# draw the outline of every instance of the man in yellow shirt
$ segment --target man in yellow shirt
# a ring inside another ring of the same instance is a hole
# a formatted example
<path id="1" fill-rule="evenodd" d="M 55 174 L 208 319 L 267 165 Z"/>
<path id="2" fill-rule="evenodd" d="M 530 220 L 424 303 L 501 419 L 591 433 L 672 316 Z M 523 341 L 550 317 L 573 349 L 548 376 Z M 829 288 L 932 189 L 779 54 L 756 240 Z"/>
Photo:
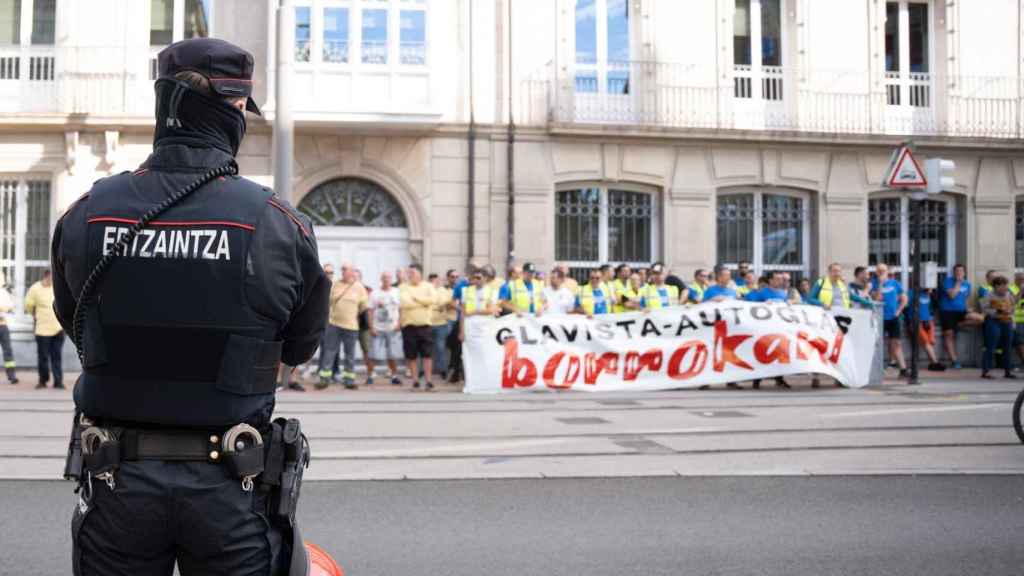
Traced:
<path id="1" fill-rule="evenodd" d="M 64 332 L 56 317 L 54 310 L 54 293 L 51 272 L 47 269 L 40 280 L 31 286 L 25 297 L 25 311 L 34 318 L 34 332 L 36 337 L 39 381 L 36 388 L 45 388 L 49 380 L 52 366 L 54 389 L 63 389 L 62 353 L 64 340 Z"/>
<path id="2" fill-rule="evenodd" d="M 440 375 L 443 379 L 447 372 L 448 366 L 447 350 L 446 346 L 449 328 L 449 314 L 454 311 L 453 291 L 450 287 L 443 285 L 440 276 L 432 273 L 428 278 L 435 291 L 435 304 L 432 309 L 431 316 L 431 322 L 433 342 L 433 349 L 432 353 L 434 373 Z"/>
<path id="3" fill-rule="evenodd" d="M 320 379 L 316 386 L 317 389 L 324 389 L 329 385 L 334 375 L 333 364 L 339 353 L 339 348 L 344 347 L 344 356 L 342 374 L 342 384 L 348 389 L 356 389 L 354 368 L 355 348 L 359 334 L 358 314 L 368 306 L 368 294 L 365 288 L 356 278 L 355 272 L 351 265 L 343 264 L 341 268 L 341 279 L 332 285 L 329 301 L 329 322 L 326 330 L 325 343 L 320 355 L 319 370 Z"/>
<path id="4" fill-rule="evenodd" d="M 413 389 L 419 389 L 421 384 L 417 369 L 417 360 L 422 359 L 425 381 L 425 390 L 434 389 L 431 379 L 433 365 L 432 358 L 433 351 L 432 312 L 436 304 L 437 295 L 433 285 L 423 280 L 422 267 L 418 264 L 413 264 L 408 267 L 407 282 L 400 287 L 400 322 L 402 327 L 403 349 L 410 377 L 414 380 Z"/>

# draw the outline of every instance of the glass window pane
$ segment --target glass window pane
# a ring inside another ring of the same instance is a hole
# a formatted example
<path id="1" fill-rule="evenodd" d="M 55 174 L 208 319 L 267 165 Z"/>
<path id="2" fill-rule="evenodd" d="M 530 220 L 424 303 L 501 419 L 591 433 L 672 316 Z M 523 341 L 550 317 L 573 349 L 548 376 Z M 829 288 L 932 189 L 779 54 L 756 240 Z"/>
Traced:
<path id="1" fill-rule="evenodd" d="M 761 32 L 762 60 L 762 66 L 782 66 L 781 33 L 781 15 L 780 0 L 761 0 L 761 18 L 762 28 Z"/>
<path id="2" fill-rule="evenodd" d="M 16 193 L 18 184 L 16 180 L 0 180 L 0 270 L 3 274 L 6 286 L 13 287 L 15 279 L 15 246 L 17 239 L 16 226 Z"/>
<path id="3" fill-rule="evenodd" d="M 899 197 L 869 200 L 869 265 L 873 266 L 882 263 L 895 267 L 902 267 L 901 240 L 901 232 L 905 218 Z"/>
<path id="4" fill-rule="evenodd" d="M 28 181 L 27 209 L 28 215 L 27 227 L 25 239 L 26 243 L 26 259 L 49 261 L 50 219 L 50 210 L 51 202 L 50 183 L 46 181 Z"/>
<path id="5" fill-rule="evenodd" d="M 751 43 L 750 0 L 736 0 L 735 4 L 734 25 L 734 65 L 750 65 L 752 60 Z"/>
<path id="6" fill-rule="evenodd" d="M 765 194 L 762 199 L 762 263 L 765 269 L 770 269 L 774 266 L 804 266 L 803 241 L 804 222 L 806 218 L 802 199 L 789 196 Z"/>
<path id="7" fill-rule="evenodd" d="M 558 191 L 556 199 L 556 259 L 560 261 L 584 262 L 596 265 L 599 259 L 600 227 L 600 191 L 597 187 L 576 190 Z"/>
<path id="8" fill-rule="evenodd" d="M 929 47 L 929 25 L 928 16 L 929 8 L 927 4 L 910 4 L 908 8 L 909 14 L 909 48 L 910 72 L 929 73 L 929 59 L 928 55 Z"/>
<path id="9" fill-rule="evenodd" d="M 597 64 L 597 31 L 596 0 L 576 0 L 575 22 L 576 64 Z"/>
<path id="10" fill-rule="evenodd" d="M 948 205 L 946 201 L 936 200 L 926 200 L 923 205 L 921 253 L 923 262 L 937 262 L 940 267 L 945 267 L 949 265 L 948 250 L 948 233 L 949 227 Z"/>
<path id="11" fill-rule="evenodd" d="M 311 35 L 310 14 L 310 9 L 307 5 L 306 7 L 295 7 L 295 58 L 296 62 L 310 62 Z"/>
<path id="12" fill-rule="evenodd" d="M 331 63 L 347 63 L 349 52 L 349 8 L 325 8 L 323 12 L 323 61 Z"/>
<path id="13" fill-rule="evenodd" d="M 209 37 L 210 33 L 209 25 L 211 18 L 211 5 L 213 0 L 186 0 L 185 9 L 184 38 Z"/>
<path id="14" fill-rule="evenodd" d="M 754 198 L 752 194 L 721 195 L 717 202 L 717 258 L 719 262 L 735 264 L 744 261 L 753 261 L 754 253 L 753 247 L 754 209 Z"/>
<path id="15" fill-rule="evenodd" d="M 20 24 L 21 0 L 0 0 L 0 44 L 20 44 Z"/>
<path id="16" fill-rule="evenodd" d="M 900 67 L 899 52 L 899 6 L 897 2 L 887 2 L 886 7 L 885 38 L 885 61 L 886 71 L 899 71 Z"/>
<path id="17" fill-rule="evenodd" d="M 362 62 L 369 64 L 387 64 L 388 60 L 388 9 L 370 9 L 362 11 Z"/>
<path id="18" fill-rule="evenodd" d="M 607 0 L 607 58 L 610 63 L 621 64 L 630 61 L 630 37 L 629 4 L 628 0 Z"/>
<path id="19" fill-rule="evenodd" d="M 55 22 L 56 0 L 34 0 L 33 7 L 33 27 L 31 41 L 32 45 L 50 45 L 54 44 L 55 38 Z"/>
<path id="20" fill-rule="evenodd" d="M 173 0 L 151 0 L 150 44 L 154 46 L 170 45 L 173 41 Z"/>
<path id="21" fill-rule="evenodd" d="M 608 252 L 610 260 L 616 262 L 648 262 L 652 261 L 652 221 L 654 214 L 654 197 L 650 194 L 629 191 L 609 190 L 608 211 Z"/>
<path id="22" fill-rule="evenodd" d="M 426 43 L 425 12 L 421 10 L 402 10 L 400 14 L 400 63 L 404 65 L 426 65 Z"/>

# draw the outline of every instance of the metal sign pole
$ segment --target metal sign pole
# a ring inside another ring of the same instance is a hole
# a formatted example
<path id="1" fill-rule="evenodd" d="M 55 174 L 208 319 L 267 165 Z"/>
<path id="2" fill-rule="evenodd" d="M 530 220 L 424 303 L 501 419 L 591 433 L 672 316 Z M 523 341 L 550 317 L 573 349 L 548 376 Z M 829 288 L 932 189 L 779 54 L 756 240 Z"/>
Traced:
<path id="1" fill-rule="evenodd" d="M 911 352 L 908 385 L 920 385 L 918 374 L 919 344 L 920 316 L 920 304 L 923 284 L 922 277 L 921 247 L 923 200 L 911 198 L 910 202 L 911 206 L 911 222 L 913 237 L 913 249 L 914 253 L 913 260 L 913 297 L 910 303 L 911 313 L 910 317 L 911 345 Z"/>

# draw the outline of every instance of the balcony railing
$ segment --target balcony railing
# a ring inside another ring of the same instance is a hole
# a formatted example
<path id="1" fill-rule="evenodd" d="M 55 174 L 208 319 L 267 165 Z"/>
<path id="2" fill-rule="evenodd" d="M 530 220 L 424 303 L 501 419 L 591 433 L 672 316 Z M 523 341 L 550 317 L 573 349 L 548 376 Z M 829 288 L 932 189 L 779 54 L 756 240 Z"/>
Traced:
<path id="1" fill-rule="evenodd" d="M 151 75 L 152 64 L 148 50 L 133 50 L 120 47 L 11 47 L 0 47 L 0 114 L 43 114 L 152 117 L 154 99 Z"/>
<path id="2" fill-rule="evenodd" d="M 915 135 L 1024 139 L 1024 84 L 1015 77 L 949 77 L 940 81 L 926 73 L 889 73 L 877 78 L 866 72 L 816 70 L 808 72 L 788 68 L 735 66 L 725 75 L 708 66 L 637 61 L 605 69 L 591 65 L 561 69 L 550 64 L 521 83 L 517 123 L 535 125 L 615 125 L 708 130 L 771 130 L 816 133 Z M 611 77 L 628 77 L 628 91 L 612 90 Z"/>

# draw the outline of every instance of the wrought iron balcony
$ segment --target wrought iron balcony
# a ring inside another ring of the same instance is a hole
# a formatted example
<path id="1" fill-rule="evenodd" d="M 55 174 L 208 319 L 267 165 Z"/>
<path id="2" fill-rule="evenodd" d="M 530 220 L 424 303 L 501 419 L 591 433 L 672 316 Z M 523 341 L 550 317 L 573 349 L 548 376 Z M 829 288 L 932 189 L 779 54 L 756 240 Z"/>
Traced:
<path id="1" fill-rule="evenodd" d="M 535 125 L 618 125 L 628 128 L 726 130 L 762 130 L 819 133 L 944 136 L 1010 139 L 1024 139 L 1024 85 L 1016 77 L 938 77 L 925 73 L 892 72 L 876 77 L 866 72 L 815 70 L 806 71 L 776 67 L 733 66 L 723 72 L 707 66 L 637 61 L 561 68 L 550 64 L 521 83 L 517 123 Z"/>

